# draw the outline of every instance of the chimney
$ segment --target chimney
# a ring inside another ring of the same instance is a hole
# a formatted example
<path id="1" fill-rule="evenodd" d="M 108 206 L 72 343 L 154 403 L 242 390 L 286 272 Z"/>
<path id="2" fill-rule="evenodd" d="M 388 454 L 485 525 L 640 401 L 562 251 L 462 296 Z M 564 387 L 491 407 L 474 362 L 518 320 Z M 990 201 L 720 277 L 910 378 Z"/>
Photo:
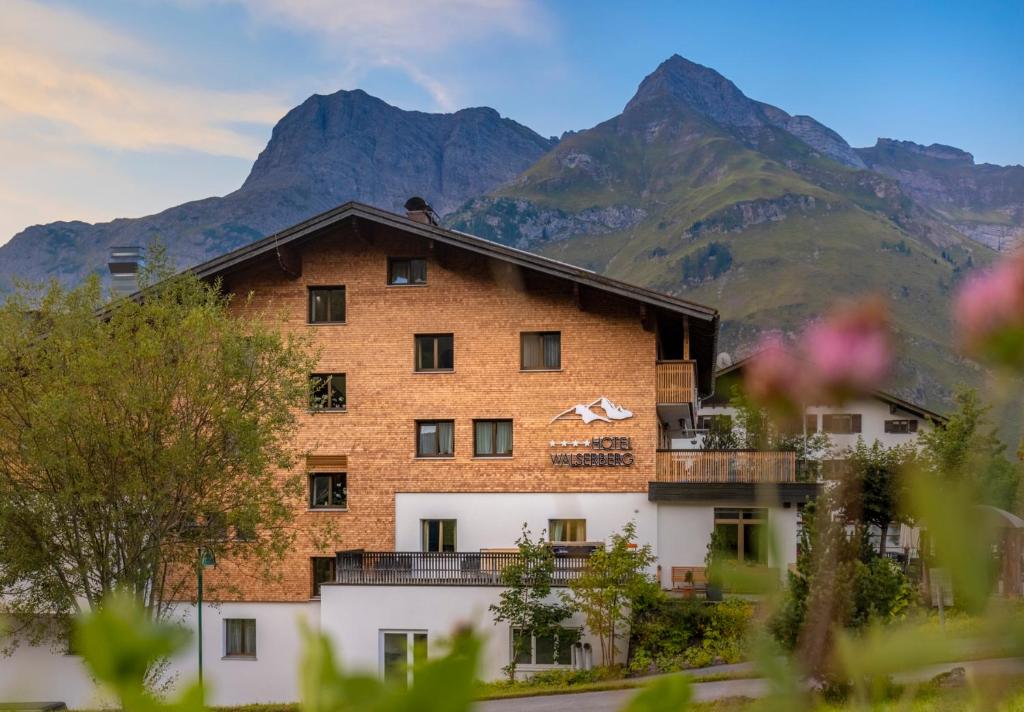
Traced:
<path id="1" fill-rule="evenodd" d="M 404 206 L 405 208 L 407 217 L 411 220 L 425 224 L 436 226 L 439 224 L 436 214 L 430 205 L 421 197 L 417 196 L 413 196 L 407 200 Z"/>
<path id="2" fill-rule="evenodd" d="M 116 296 L 125 296 L 138 290 L 138 275 L 143 259 L 143 248 L 136 246 L 111 246 L 108 264 L 111 280 L 111 288 Z"/>

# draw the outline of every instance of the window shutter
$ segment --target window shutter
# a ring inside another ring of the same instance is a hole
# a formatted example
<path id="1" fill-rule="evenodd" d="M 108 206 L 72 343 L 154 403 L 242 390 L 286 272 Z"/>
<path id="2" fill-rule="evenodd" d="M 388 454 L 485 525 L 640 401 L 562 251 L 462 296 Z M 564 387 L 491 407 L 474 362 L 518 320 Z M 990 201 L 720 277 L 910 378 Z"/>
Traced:
<path id="1" fill-rule="evenodd" d="M 853 433 L 862 433 L 862 418 L 861 414 L 853 414 L 852 417 L 852 429 L 851 429 Z"/>

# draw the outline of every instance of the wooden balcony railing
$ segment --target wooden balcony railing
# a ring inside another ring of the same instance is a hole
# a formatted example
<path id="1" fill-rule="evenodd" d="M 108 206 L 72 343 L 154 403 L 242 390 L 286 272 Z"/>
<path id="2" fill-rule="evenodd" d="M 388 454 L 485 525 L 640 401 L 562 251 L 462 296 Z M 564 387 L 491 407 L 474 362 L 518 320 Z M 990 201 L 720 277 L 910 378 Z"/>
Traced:
<path id="1" fill-rule="evenodd" d="M 656 476 L 658 482 L 709 483 L 775 483 L 796 481 L 797 464 L 795 452 L 739 450 L 658 450 L 656 454 Z"/>
<path id="2" fill-rule="evenodd" d="M 656 390 L 657 404 L 696 403 L 696 377 L 694 361 L 676 360 L 674 361 L 658 361 L 656 365 Z"/>
<path id="3" fill-rule="evenodd" d="M 520 554 L 509 552 L 386 552 L 355 551 L 338 553 L 336 583 L 364 585 L 435 585 L 502 586 L 501 575 L 505 567 L 520 560 Z M 583 572 L 588 558 L 587 554 L 560 554 L 555 556 L 554 586 L 565 586 Z"/>

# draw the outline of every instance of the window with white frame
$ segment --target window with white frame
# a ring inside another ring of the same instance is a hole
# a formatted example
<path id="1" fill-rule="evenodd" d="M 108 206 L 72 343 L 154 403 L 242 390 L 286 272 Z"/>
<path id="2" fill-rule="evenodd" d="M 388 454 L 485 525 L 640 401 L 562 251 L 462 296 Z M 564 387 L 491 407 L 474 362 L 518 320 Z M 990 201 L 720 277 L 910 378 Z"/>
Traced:
<path id="1" fill-rule="evenodd" d="M 510 640 L 511 649 L 510 660 L 513 656 L 517 665 L 550 666 L 567 666 L 572 664 L 572 647 L 578 640 L 580 636 L 580 629 L 570 628 L 560 628 L 551 634 L 542 636 L 530 635 L 518 628 L 513 628 Z M 524 638 L 529 637 L 528 645 Z"/>
<path id="2" fill-rule="evenodd" d="M 413 680 L 414 668 L 427 659 L 427 651 L 428 635 L 426 631 L 420 630 L 381 630 L 379 643 L 380 657 L 380 669 L 382 677 L 386 680 L 395 681 L 405 685 L 411 684 Z"/>
<path id="3" fill-rule="evenodd" d="M 586 542 L 586 519 L 549 519 L 549 541 L 554 542 Z"/>

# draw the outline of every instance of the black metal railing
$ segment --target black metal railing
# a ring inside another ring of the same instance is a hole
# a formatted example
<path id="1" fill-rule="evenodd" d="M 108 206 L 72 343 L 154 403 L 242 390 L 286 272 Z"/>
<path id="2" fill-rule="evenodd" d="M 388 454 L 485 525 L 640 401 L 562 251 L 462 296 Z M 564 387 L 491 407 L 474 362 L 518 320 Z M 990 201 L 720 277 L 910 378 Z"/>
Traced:
<path id="1" fill-rule="evenodd" d="M 337 554 L 337 583 L 364 585 L 432 585 L 501 586 L 504 568 L 520 560 L 520 554 L 513 552 L 392 552 L 348 551 Z M 565 586 L 580 575 L 586 566 L 588 555 L 579 553 L 556 554 L 553 581 L 553 586 Z"/>

